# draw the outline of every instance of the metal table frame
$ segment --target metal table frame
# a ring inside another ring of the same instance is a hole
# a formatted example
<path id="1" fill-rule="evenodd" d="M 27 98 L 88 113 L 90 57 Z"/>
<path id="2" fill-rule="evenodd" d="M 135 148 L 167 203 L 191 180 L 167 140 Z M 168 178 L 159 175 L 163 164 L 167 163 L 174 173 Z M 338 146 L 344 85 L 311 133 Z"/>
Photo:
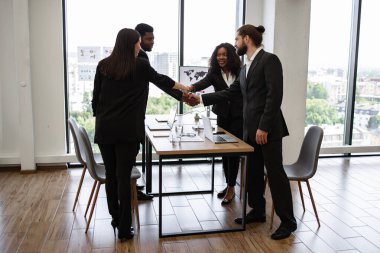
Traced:
<path id="1" fill-rule="evenodd" d="M 242 163 L 242 168 L 246 168 L 246 156 L 251 152 L 219 152 L 221 153 L 199 154 L 181 154 L 161 155 L 157 153 L 159 157 L 159 192 L 154 194 L 159 198 L 159 238 L 174 236 L 192 235 L 201 234 L 220 233 L 242 231 L 246 229 L 245 219 L 246 213 L 246 201 L 247 194 L 246 187 L 246 183 L 244 183 L 242 216 L 243 218 L 243 222 L 240 228 L 227 228 L 207 230 L 202 230 L 188 231 L 177 233 L 163 233 L 162 228 L 162 197 L 165 196 L 181 195 L 192 194 L 200 194 L 207 193 L 212 194 L 214 191 L 214 177 L 215 163 L 214 158 L 221 155 L 225 156 L 232 155 L 236 156 L 238 155 L 243 156 Z M 163 160 L 167 159 L 184 158 L 193 158 L 195 157 L 212 157 L 212 184 L 210 190 L 187 191 L 175 192 L 162 192 L 162 170 Z M 152 193 L 152 144 L 149 138 L 147 136 L 146 139 L 145 145 L 146 151 L 146 189 L 147 193 Z M 247 175 L 247 169 L 244 169 L 245 173 L 244 180 L 245 182 Z"/>

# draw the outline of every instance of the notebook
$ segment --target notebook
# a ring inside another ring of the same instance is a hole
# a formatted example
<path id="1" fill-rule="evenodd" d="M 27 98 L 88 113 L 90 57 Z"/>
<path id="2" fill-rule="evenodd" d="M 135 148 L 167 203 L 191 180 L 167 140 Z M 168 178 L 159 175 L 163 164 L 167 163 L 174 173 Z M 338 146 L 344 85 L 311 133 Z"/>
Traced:
<path id="1" fill-rule="evenodd" d="M 205 137 L 216 144 L 227 143 L 234 143 L 238 142 L 237 139 L 226 134 L 213 134 L 213 132 L 211 122 L 209 118 L 205 116 L 202 115 L 202 117 L 204 128 L 204 133 Z"/>
<path id="2" fill-rule="evenodd" d="M 149 130 L 154 131 L 158 131 L 171 130 L 171 126 L 172 127 L 175 120 L 176 115 L 177 111 L 177 107 L 171 109 L 168 117 L 167 118 L 167 122 L 158 122 L 154 121 L 148 124 L 148 126 Z"/>

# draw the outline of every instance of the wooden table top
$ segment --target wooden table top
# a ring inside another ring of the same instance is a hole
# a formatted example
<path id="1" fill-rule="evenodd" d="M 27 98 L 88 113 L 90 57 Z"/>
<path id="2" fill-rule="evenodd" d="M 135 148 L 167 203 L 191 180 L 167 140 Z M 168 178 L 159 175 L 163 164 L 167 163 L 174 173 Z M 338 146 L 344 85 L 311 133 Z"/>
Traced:
<path id="1" fill-rule="evenodd" d="M 195 122 L 194 115 L 190 114 L 176 116 L 176 123 L 181 122 L 183 125 L 183 133 L 195 133 L 201 137 L 204 141 L 196 141 L 192 142 L 188 141 L 174 144 L 170 142 L 168 135 L 169 136 L 170 131 L 150 131 L 148 127 L 145 128 L 146 134 L 152 145 L 158 155 L 185 155 L 189 154 L 194 155 L 217 154 L 230 153 L 244 153 L 253 152 L 254 148 L 240 139 L 223 129 L 219 127 L 215 131 L 221 131 L 237 139 L 238 143 L 230 143 L 216 144 L 204 137 L 203 129 L 201 130 L 194 130 L 192 126 L 202 125 L 201 120 Z M 157 120 L 154 115 L 147 115 L 145 122 L 148 123 Z M 165 136 L 155 137 L 158 133 L 163 135 L 168 134 Z"/>

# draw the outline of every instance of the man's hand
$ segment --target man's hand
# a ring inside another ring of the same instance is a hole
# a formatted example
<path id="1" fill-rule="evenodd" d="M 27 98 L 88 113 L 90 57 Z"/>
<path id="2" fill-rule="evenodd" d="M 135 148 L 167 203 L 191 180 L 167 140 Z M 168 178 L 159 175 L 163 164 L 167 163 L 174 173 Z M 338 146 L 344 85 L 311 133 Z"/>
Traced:
<path id="1" fill-rule="evenodd" d="M 194 106 L 199 104 L 200 102 L 200 97 L 198 95 L 191 93 L 189 93 L 187 97 L 184 97 L 183 95 L 183 101 L 187 104 L 191 106 Z"/>
<path id="2" fill-rule="evenodd" d="M 256 133 L 256 143 L 260 145 L 263 145 L 267 143 L 267 139 L 268 133 L 262 130 L 258 129 Z"/>

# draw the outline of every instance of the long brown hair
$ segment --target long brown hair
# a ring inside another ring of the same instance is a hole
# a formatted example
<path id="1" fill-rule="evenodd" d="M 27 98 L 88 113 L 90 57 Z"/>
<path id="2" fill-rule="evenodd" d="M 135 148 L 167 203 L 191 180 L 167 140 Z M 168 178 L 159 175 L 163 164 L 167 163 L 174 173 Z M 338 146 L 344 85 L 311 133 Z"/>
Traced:
<path id="1" fill-rule="evenodd" d="M 118 80 L 122 80 L 126 79 L 131 80 L 133 79 L 136 67 L 135 45 L 139 40 L 140 34 L 133 29 L 125 28 L 119 31 L 116 40 L 115 45 L 112 52 L 110 56 L 106 58 L 99 62 L 101 72 L 109 78 Z"/>

